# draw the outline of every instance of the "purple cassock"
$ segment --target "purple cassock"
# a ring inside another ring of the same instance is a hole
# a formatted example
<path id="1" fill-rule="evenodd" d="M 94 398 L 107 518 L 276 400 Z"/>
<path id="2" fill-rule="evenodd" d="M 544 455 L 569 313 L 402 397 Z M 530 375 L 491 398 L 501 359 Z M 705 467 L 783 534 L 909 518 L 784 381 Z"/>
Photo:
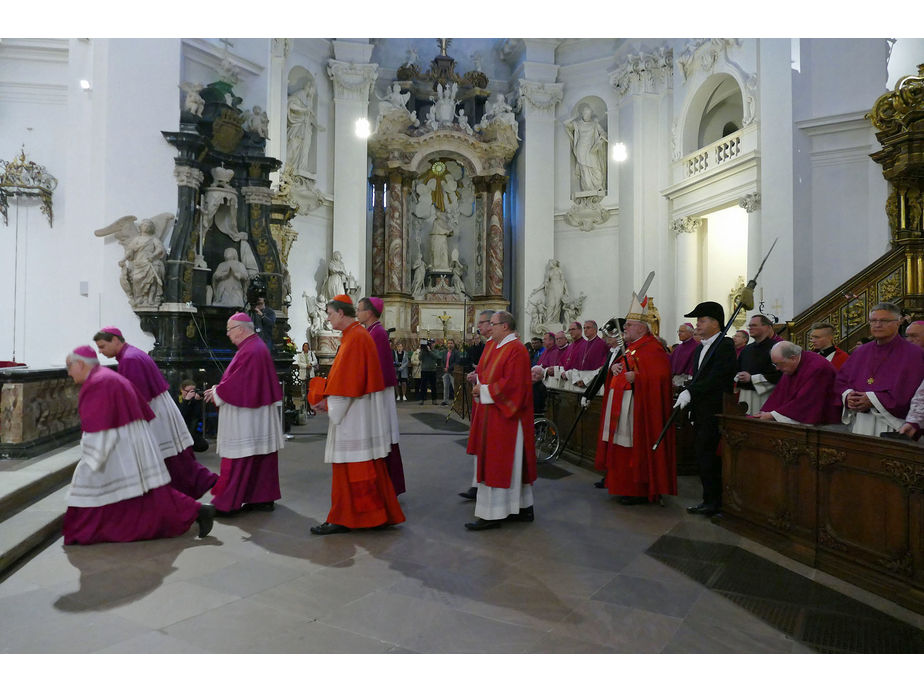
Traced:
<path id="1" fill-rule="evenodd" d="M 212 491 L 216 509 L 227 512 L 239 509 L 245 504 L 261 504 L 277 500 L 281 497 L 278 473 L 278 450 L 284 446 L 280 407 L 283 395 L 269 350 L 256 332 L 238 344 L 236 353 L 214 391 L 221 403 L 219 409 L 218 452 L 221 456 L 221 474 Z"/>
<path id="2" fill-rule="evenodd" d="M 687 375 L 692 375 L 694 366 L 693 357 L 695 351 L 699 343 L 695 338 L 691 337 L 676 346 L 670 355 L 671 374 L 674 375 L 682 374 Z"/>
<path id="3" fill-rule="evenodd" d="M 761 409 L 764 412 L 774 413 L 792 420 L 797 423 L 812 425 L 839 423 L 841 416 L 841 407 L 835 403 L 832 394 L 837 371 L 827 359 L 813 352 L 802 350 L 799 365 L 793 374 L 783 374 Z"/>
<path id="4" fill-rule="evenodd" d="M 569 370 L 577 368 L 583 356 L 584 351 L 586 348 L 587 340 L 582 338 L 566 346 L 559 364 L 563 370 Z"/>
<path id="5" fill-rule="evenodd" d="M 123 377 L 107 368 L 96 366 L 81 386 L 77 403 L 83 437 L 92 453 L 82 455 L 74 474 L 63 524 L 64 543 L 68 545 L 107 542 L 125 542 L 177 536 L 186 532 L 197 518 L 200 504 L 169 486 L 168 477 L 146 423 L 154 419 L 154 414 L 134 385 Z M 110 448 L 104 454 L 98 448 L 100 442 Z"/>
<path id="6" fill-rule="evenodd" d="M 537 365 L 546 368 L 552 367 L 560 364 L 561 358 L 568 347 L 561 348 L 553 347 L 554 348 L 544 350 L 537 361 Z"/>
<path id="7" fill-rule="evenodd" d="M 152 423 L 152 431 L 164 457 L 164 462 L 170 474 L 172 487 L 194 499 L 199 498 L 215 485 L 219 476 L 198 463 L 192 449 L 193 441 L 176 404 L 169 395 L 167 382 L 151 357 L 140 349 L 126 343 L 117 355 L 119 373 L 135 385 L 141 395 L 154 411 L 158 420 Z"/>
<path id="8" fill-rule="evenodd" d="M 398 443 L 399 436 L 397 422 L 397 413 L 393 390 L 389 399 L 387 398 L 392 428 L 392 440 L 390 452 L 385 459 L 387 469 L 397 496 L 405 492 L 406 488 L 402 460 Z M 397 383 L 396 372 L 393 363 L 391 348 L 388 339 L 387 332 L 380 322 L 376 321 L 368 329 L 368 333 L 372 337 L 376 347 L 386 389 L 390 387 L 394 388 Z"/>
<path id="9" fill-rule="evenodd" d="M 882 345 L 874 341 L 858 346 L 837 373 L 834 389 L 834 399 L 838 407 L 842 407 L 842 395 L 848 389 L 867 394 L 898 420 L 904 420 L 916 389 L 924 377 L 924 349 L 896 335 L 890 342 Z"/>
<path id="10" fill-rule="evenodd" d="M 595 336 L 593 339 L 589 340 L 584 339 L 585 346 L 580 358 L 575 360 L 572 364 L 572 368 L 582 371 L 588 371 L 600 369 L 607 362 L 610 351 L 605 342 L 599 336 Z"/>

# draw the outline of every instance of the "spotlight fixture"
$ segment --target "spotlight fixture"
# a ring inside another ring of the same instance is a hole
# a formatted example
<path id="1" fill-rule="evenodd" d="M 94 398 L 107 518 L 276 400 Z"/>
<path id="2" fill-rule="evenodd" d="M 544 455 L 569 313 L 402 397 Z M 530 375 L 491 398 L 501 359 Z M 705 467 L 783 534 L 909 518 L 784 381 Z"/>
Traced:
<path id="1" fill-rule="evenodd" d="M 625 144 L 618 142 L 613 145 L 612 150 L 612 157 L 614 161 L 619 162 L 625 161 L 628 157 L 628 152 Z"/>
<path id="2" fill-rule="evenodd" d="M 81 79 L 79 83 L 80 88 L 85 91 L 87 91 L 91 90 L 91 84 L 89 80 L 85 79 Z"/>
<path id="3" fill-rule="evenodd" d="M 355 131 L 356 136 L 362 139 L 369 139 L 371 132 L 369 121 L 365 118 L 360 118 L 356 120 Z"/>

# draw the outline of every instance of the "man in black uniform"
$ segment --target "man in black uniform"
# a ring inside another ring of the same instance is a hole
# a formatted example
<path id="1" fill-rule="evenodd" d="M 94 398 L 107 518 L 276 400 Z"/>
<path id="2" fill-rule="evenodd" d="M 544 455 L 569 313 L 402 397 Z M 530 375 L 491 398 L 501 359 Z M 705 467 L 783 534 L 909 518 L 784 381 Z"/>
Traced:
<path id="1" fill-rule="evenodd" d="M 721 505 L 721 459 L 716 451 L 720 440 L 719 422 L 716 415 L 722 412 L 724 392 L 731 393 L 737 365 L 733 340 L 721 333 L 724 326 L 724 309 L 717 302 L 706 301 L 684 316 L 697 318 L 695 333 L 701 340 L 693 355 L 693 379 L 679 395 L 675 406 L 683 408 L 690 405 L 694 434 L 694 450 L 697 460 L 703 488 L 703 502 L 687 509 L 689 513 L 711 516 L 719 512 Z"/>

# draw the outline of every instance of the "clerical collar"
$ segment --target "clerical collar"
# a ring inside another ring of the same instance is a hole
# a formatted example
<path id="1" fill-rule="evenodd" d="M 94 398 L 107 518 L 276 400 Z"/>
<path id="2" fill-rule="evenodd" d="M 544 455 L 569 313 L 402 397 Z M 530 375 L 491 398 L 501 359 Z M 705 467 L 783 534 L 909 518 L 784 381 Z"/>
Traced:
<path id="1" fill-rule="evenodd" d="M 585 340 L 584 341 L 590 342 L 597 338 L 596 334 L 595 337 L 589 339 L 585 336 L 581 337 Z"/>
<path id="2" fill-rule="evenodd" d="M 825 357 L 826 357 L 837 350 L 835 344 L 828 347 L 820 350 L 817 353 Z"/>
<path id="3" fill-rule="evenodd" d="M 510 342 L 516 340 L 517 334 L 512 332 L 505 337 L 496 347 L 498 349 Z"/>

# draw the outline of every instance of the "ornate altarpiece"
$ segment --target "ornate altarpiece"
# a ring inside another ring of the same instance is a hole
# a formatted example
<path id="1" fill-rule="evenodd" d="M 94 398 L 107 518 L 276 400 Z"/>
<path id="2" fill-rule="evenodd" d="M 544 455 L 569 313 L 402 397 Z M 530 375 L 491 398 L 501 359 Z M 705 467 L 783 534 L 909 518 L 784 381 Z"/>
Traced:
<path id="1" fill-rule="evenodd" d="M 508 167 L 518 148 L 517 123 L 502 94 L 489 101 L 486 77 L 478 71 L 455 76 L 453 59 L 444 53 L 440 55 L 435 58 L 426 74 L 413 64 L 402 65 L 387 97 L 381 98 L 376 131 L 367 144 L 372 161 L 373 214 L 372 221 L 372 294 L 385 298 L 385 323 L 396 328 L 396 337 L 462 336 L 471 332 L 478 310 L 507 308 L 508 302 L 503 295 L 504 195 L 509 178 Z"/>

